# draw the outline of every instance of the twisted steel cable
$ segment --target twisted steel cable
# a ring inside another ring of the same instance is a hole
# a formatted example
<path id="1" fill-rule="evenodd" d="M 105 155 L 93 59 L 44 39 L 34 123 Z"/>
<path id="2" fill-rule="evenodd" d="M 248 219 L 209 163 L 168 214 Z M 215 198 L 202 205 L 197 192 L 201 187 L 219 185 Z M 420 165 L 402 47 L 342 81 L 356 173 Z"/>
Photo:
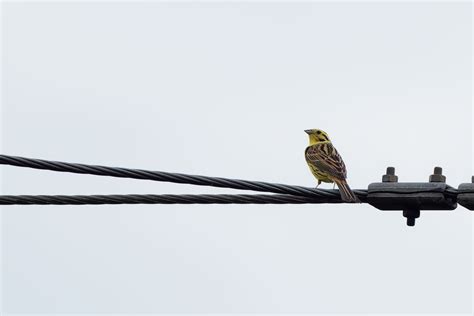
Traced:
<path id="1" fill-rule="evenodd" d="M 226 188 L 293 195 L 298 196 L 330 199 L 337 203 L 340 202 L 339 190 L 325 190 L 292 185 L 235 179 L 194 175 L 137 169 L 104 166 L 62 162 L 5 155 L 0 155 L 0 164 L 53 171 L 116 177 L 177 183 Z M 367 190 L 353 190 L 362 202 L 366 201 L 367 194 Z"/>
<path id="2" fill-rule="evenodd" d="M 315 198 L 282 194 L 272 194 L 266 195 L 260 194 L 250 195 L 214 194 L 193 195 L 189 194 L 185 195 L 174 195 L 170 194 L 158 195 L 144 195 L 130 194 L 128 195 L 8 195 L 0 196 L 0 205 L 91 205 L 114 204 L 305 204 L 336 203 L 342 203 L 342 201 L 330 198 L 322 197 Z"/>

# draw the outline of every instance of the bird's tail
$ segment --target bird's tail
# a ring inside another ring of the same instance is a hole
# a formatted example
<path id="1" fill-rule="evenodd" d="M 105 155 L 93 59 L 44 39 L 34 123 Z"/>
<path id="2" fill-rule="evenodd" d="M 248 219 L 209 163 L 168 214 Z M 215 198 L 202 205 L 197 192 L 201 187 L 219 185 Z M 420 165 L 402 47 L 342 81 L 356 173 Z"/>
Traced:
<path id="1" fill-rule="evenodd" d="M 360 203 L 360 201 L 351 189 L 345 180 L 334 180 L 338 187 L 340 192 L 341 198 L 344 202 L 353 203 Z"/>

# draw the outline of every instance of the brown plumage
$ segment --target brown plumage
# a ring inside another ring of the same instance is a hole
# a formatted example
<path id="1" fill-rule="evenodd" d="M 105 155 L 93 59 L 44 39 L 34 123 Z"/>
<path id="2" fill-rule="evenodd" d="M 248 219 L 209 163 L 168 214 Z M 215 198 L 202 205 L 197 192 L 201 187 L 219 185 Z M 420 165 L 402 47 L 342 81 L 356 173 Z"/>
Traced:
<path id="1" fill-rule="evenodd" d="M 346 181 L 347 174 L 345 164 L 340 155 L 330 141 L 326 133 L 320 130 L 307 130 L 306 133 L 308 133 L 310 137 L 310 145 L 306 148 L 305 153 L 306 161 L 312 173 L 318 180 L 318 185 L 322 182 L 335 183 L 338 187 L 343 201 L 348 202 L 359 202 L 358 199 L 350 188 Z"/>

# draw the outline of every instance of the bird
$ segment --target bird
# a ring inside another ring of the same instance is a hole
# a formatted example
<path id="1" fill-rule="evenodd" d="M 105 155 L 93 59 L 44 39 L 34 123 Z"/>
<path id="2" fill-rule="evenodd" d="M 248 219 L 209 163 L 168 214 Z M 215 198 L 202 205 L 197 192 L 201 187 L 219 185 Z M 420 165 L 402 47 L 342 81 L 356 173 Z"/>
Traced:
<path id="1" fill-rule="evenodd" d="M 318 181 L 316 188 L 323 182 L 330 183 L 335 183 L 338 187 L 340 192 L 341 198 L 344 202 L 355 203 L 360 202 L 347 183 L 346 179 L 347 175 L 346 167 L 342 158 L 333 145 L 327 133 L 319 129 L 309 129 L 304 131 L 309 135 L 309 145 L 305 150 L 305 158 L 311 172 Z"/>

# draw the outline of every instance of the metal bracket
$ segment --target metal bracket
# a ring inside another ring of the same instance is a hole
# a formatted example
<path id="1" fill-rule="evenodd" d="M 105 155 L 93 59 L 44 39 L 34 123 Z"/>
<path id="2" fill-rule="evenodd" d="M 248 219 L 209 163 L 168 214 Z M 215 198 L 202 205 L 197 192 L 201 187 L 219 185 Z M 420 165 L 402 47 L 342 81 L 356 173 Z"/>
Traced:
<path id="1" fill-rule="evenodd" d="M 464 183 L 459 185 L 458 190 L 459 191 L 457 199 L 459 204 L 470 210 L 474 210 L 474 176 L 472 176 L 472 180 L 470 181 L 473 183 Z"/>
<path id="2" fill-rule="evenodd" d="M 393 167 L 387 168 L 387 174 L 383 176 L 382 183 L 373 183 L 369 185 L 367 200 L 369 204 L 381 210 L 403 210 L 403 216 L 407 218 L 407 226 L 415 226 L 415 219 L 419 217 L 421 210 L 454 210 L 457 206 L 456 199 L 454 196 L 447 194 L 447 189 L 452 188 L 445 183 L 446 178 L 442 174 L 442 168 L 436 167 L 433 175 L 430 176 L 430 182 L 410 183 L 399 183 Z"/>

